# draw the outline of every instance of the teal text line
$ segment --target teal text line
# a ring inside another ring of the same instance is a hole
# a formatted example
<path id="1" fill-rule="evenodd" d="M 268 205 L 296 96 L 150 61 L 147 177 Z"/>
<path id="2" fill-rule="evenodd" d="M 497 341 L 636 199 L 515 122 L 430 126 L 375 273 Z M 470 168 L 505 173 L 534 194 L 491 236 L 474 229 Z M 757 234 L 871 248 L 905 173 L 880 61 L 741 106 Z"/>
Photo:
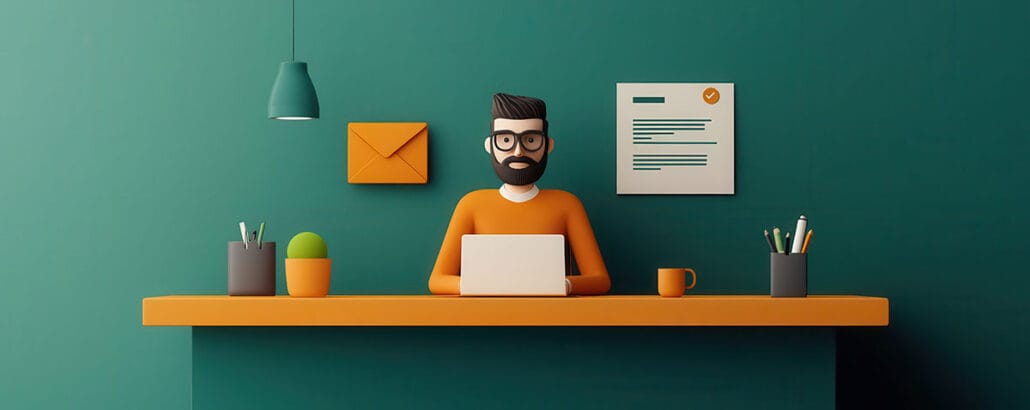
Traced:
<path id="1" fill-rule="evenodd" d="M 655 119 L 633 119 L 634 122 L 692 122 L 709 122 L 713 120 L 709 119 Z"/>
<path id="2" fill-rule="evenodd" d="M 709 159 L 697 158 L 688 159 L 670 158 L 634 158 L 633 161 L 635 163 L 644 163 L 648 162 L 661 163 L 667 162 L 686 163 L 700 163 L 707 162 Z"/>
<path id="3" fill-rule="evenodd" d="M 707 124 L 703 123 L 634 123 L 633 126 L 636 127 L 648 127 L 667 126 L 690 127 L 703 127 Z"/>
<path id="4" fill-rule="evenodd" d="M 634 164 L 634 166 L 640 165 L 655 166 L 703 166 L 708 165 L 705 163 L 649 163 L 645 164 Z"/>
<path id="5" fill-rule="evenodd" d="M 673 145 L 682 144 L 702 144 L 707 145 L 712 144 L 716 144 L 716 142 L 675 142 L 653 141 L 640 141 L 638 142 L 634 142 L 634 144 L 656 144 L 660 145 L 667 144 Z"/>
<path id="6" fill-rule="evenodd" d="M 633 157 L 707 157 L 707 154 L 634 154 Z"/>
<path id="7" fill-rule="evenodd" d="M 632 131 L 655 131 L 678 130 L 704 130 L 704 127 L 672 127 L 664 128 L 642 127 L 643 128 L 634 127 Z"/>

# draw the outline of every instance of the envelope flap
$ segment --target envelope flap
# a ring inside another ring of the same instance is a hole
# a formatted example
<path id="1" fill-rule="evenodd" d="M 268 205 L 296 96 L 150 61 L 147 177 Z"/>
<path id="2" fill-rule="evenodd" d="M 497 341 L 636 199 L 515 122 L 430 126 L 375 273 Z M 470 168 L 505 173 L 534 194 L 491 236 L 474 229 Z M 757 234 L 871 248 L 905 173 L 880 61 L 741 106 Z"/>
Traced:
<path id="1" fill-rule="evenodd" d="M 390 157 L 398 150 L 414 137 L 426 128 L 427 124 L 423 122 L 403 122 L 389 123 L 383 122 L 381 123 L 349 123 L 348 128 L 355 134 L 384 157 Z"/>

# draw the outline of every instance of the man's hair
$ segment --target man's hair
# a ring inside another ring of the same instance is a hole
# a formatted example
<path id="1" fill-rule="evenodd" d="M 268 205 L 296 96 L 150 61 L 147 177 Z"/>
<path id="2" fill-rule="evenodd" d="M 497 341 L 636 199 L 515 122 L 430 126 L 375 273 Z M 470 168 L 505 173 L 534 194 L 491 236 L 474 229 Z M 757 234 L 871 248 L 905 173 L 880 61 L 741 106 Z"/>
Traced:
<path id="1" fill-rule="evenodd" d="M 537 98 L 513 95 L 502 93 L 498 93 L 493 96 L 492 115 L 493 119 L 501 118 L 510 119 L 539 119 L 543 120 L 544 126 L 544 133 L 547 133 L 546 105 L 544 101 Z M 493 130 L 493 122 L 491 119 L 491 130 Z"/>

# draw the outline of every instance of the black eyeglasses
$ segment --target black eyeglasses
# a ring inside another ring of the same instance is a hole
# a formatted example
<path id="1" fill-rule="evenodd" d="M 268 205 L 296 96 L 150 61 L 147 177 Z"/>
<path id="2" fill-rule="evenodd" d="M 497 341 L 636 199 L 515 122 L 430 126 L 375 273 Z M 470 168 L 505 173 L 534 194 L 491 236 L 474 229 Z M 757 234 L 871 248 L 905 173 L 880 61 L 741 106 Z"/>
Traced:
<path id="1" fill-rule="evenodd" d="M 515 149 L 516 144 L 520 145 L 524 151 L 535 152 L 543 148 L 546 137 L 542 131 L 536 130 L 529 130 L 518 133 L 508 130 L 498 130 L 491 133 L 493 144 L 496 149 L 503 152 L 509 152 Z"/>

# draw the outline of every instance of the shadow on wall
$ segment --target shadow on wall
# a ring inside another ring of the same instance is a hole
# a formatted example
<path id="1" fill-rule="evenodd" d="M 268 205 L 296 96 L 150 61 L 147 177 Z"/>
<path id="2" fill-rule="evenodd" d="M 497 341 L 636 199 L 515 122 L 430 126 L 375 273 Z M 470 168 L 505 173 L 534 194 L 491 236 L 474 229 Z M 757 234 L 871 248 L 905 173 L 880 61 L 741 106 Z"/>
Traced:
<path id="1" fill-rule="evenodd" d="M 836 403 L 838 409 L 886 409 L 895 408 L 918 409 L 967 408 L 987 408 L 982 400 L 977 400 L 978 393 L 971 385 L 962 382 L 962 375 L 937 369 L 960 368 L 956 365 L 941 365 L 952 358 L 929 355 L 925 346 L 919 345 L 917 341 L 904 339 L 901 333 L 892 328 L 870 328 L 848 329 L 841 328 L 837 334 L 837 388 Z"/>

